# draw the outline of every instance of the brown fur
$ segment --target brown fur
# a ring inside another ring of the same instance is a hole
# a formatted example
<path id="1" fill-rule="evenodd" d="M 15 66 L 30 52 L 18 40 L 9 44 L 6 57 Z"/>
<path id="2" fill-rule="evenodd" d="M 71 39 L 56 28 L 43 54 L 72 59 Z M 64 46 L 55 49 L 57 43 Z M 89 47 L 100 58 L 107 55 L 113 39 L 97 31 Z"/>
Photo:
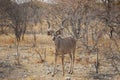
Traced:
<path id="1" fill-rule="evenodd" d="M 63 57 L 61 57 L 62 63 L 63 77 L 64 75 L 64 56 L 65 54 L 69 54 L 70 58 L 70 69 L 69 73 L 71 73 L 72 75 L 73 71 L 75 56 L 76 42 L 76 39 L 72 37 L 61 37 L 62 29 L 60 29 L 58 30 L 54 33 L 51 33 L 51 35 L 54 34 L 53 40 L 55 44 L 55 51 L 56 49 L 55 56 L 55 64 L 54 68 L 53 77 L 55 74 L 55 70 L 57 62 L 57 58 L 59 54 L 60 55 Z"/>

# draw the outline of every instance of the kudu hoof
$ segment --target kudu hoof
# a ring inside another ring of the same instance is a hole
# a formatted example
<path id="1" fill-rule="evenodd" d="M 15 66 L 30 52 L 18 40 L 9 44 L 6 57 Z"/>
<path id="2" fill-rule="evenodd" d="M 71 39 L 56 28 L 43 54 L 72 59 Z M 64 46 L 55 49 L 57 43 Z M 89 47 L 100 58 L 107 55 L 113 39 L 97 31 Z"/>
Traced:
<path id="1" fill-rule="evenodd" d="M 52 73 L 52 77 L 56 76 L 54 75 L 56 74 Z"/>
<path id="2" fill-rule="evenodd" d="M 67 73 L 72 74 L 73 74 L 73 71 L 70 71 Z"/>

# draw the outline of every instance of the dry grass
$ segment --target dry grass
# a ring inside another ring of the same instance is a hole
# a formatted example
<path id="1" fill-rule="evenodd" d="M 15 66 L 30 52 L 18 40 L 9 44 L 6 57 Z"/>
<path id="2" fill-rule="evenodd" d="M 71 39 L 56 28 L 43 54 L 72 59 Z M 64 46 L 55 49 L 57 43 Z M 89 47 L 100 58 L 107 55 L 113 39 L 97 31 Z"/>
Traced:
<path id="1" fill-rule="evenodd" d="M 0 35 L 0 45 L 2 46 L 11 45 L 9 44 L 14 44 L 14 36 L 12 35 L 8 36 L 4 35 Z"/>
<path id="2" fill-rule="evenodd" d="M 37 38 L 36 43 L 37 43 L 36 47 L 33 47 L 33 35 L 29 35 L 25 34 L 25 36 L 24 40 L 21 40 L 20 44 L 19 51 L 21 55 L 21 62 L 23 66 L 20 68 L 16 68 L 12 71 L 11 72 L 12 75 L 6 77 L 4 80 L 39 80 L 47 80 L 51 79 L 56 80 L 64 80 L 65 78 L 66 77 L 62 77 L 62 73 L 60 72 L 58 72 L 56 76 L 53 78 L 52 79 L 51 75 L 46 75 L 47 68 L 45 68 L 44 63 L 40 61 L 40 59 L 39 54 L 34 50 L 36 50 L 39 52 L 43 59 L 44 59 L 44 54 L 46 54 L 46 58 L 45 60 L 46 62 L 49 66 L 49 68 L 53 68 L 54 60 L 54 54 L 55 50 L 54 48 L 54 44 L 50 36 L 38 34 L 36 36 Z M 79 53 L 81 52 L 81 48 L 77 48 L 79 49 L 76 49 L 76 54 L 75 67 L 80 68 L 77 70 L 75 70 L 75 72 L 72 77 L 73 79 L 74 80 L 89 80 L 88 73 L 92 71 L 95 71 L 95 67 L 89 67 L 94 64 L 96 60 L 96 54 L 87 54 L 87 52 L 80 54 Z M 0 47 L 1 51 L 0 52 L 0 60 L 9 60 L 9 61 L 12 66 L 15 62 L 15 58 L 14 56 L 16 52 L 15 46 L 14 35 L 9 36 L 1 35 L 0 38 L 0 45 L 3 47 Z M 109 44 L 114 41 L 112 41 L 108 39 L 102 39 L 98 42 L 98 46 L 100 50 L 101 51 L 109 48 Z M 104 72 L 108 69 L 109 65 L 108 64 L 110 63 L 106 63 L 101 60 L 101 66 L 102 66 L 100 70 L 102 71 L 100 72 Z M 20 76 L 25 73 L 24 72 L 24 71 L 30 73 L 30 74 L 25 77 Z M 69 63 L 69 57 L 67 54 L 65 58 L 66 63 Z M 59 56 L 57 63 L 61 66 L 61 59 Z M 9 69 L 11 68 L 1 68 L 0 70 L 1 72 L 5 70 Z M 99 59 L 104 59 L 103 53 L 102 55 L 101 53 Z M 116 74 L 115 79 L 118 80 L 119 80 L 119 78 Z M 105 67 L 106 70 L 105 71 L 102 67 Z M 77 44 L 79 47 L 79 42 Z M 91 80 L 96 80 L 92 78 Z M 91 40 L 90 43 L 91 44 L 92 44 Z M 62 69 L 60 66 L 60 70 Z M 7 71 L 6 75 L 8 73 Z M 4 79 L 2 78 L 0 78 L 0 79 Z M 120 42 L 120 41 L 116 41 L 119 42 Z M 12 67 L 14 68 L 13 65 Z M 66 66 L 68 66 L 67 64 Z M 9 47 L 10 46 L 12 47 Z"/>

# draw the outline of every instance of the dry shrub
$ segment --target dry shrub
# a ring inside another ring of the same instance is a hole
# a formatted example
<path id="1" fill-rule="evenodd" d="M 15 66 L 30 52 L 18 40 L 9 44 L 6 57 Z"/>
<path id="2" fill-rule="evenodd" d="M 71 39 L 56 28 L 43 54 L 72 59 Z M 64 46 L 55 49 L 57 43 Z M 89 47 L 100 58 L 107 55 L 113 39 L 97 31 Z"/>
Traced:
<path id="1" fill-rule="evenodd" d="M 13 40 L 15 40 L 13 36 L 11 36 L 1 35 L 0 38 L 0 43 L 2 46 L 7 45 L 13 44 L 15 41 Z"/>

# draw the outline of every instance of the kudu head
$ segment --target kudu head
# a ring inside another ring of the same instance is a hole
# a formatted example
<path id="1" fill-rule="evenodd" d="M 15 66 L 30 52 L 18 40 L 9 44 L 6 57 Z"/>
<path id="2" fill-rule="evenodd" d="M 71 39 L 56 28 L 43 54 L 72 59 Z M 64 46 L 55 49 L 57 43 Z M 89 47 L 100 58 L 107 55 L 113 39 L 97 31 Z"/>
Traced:
<path id="1" fill-rule="evenodd" d="M 61 29 L 55 31 L 51 29 L 48 29 L 47 34 L 53 37 L 53 42 L 55 39 L 55 38 L 62 34 L 63 28 L 59 28 Z"/>
<path id="2" fill-rule="evenodd" d="M 50 23 L 48 21 L 48 28 L 47 33 L 48 35 L 53 37 L 53 42 L 56 38 L 56 37 L 62 34 L 64 27 L 63 26 L 59 27 L 61 28 L 55 31 L 50 27 Z"/>

